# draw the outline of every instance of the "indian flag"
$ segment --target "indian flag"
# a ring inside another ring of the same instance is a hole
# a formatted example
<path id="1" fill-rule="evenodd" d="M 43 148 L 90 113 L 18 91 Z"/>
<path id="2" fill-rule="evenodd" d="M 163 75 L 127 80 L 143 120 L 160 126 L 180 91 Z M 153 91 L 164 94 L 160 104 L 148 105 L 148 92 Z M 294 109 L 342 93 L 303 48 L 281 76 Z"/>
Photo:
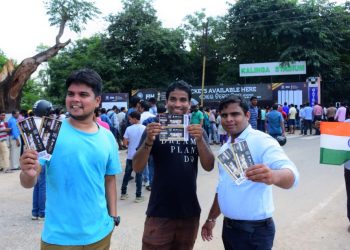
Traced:
<path id="1" fill-rule="evenodd" d="M 350 123 L 344 122 L 321 122 L 320 125 L 321 134 L 320 143 L 320 163 L 325 164 L 340 165 L 344 163 L 348 160 L 350 160 Z"/>

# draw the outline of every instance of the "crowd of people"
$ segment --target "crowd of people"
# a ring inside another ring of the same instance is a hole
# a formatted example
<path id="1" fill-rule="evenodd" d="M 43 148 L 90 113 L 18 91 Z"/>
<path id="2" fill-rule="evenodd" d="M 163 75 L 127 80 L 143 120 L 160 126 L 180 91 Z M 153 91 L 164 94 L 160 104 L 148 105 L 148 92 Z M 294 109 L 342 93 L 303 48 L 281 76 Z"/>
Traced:
<path id="1" fill-rule="evenodd" d="M 274 138 L 287 132 L 294 134 L 297 128 L 306 133 L 312 123 L 322 120 L 344 121 L 347 113 L 342 106 L 337 109 L 330 107 L 326 109 L 317 104 L 312 107 L 308 104 L 302 105 L 300 109 L 294 104 L 275 105 L 259 109 L 257 97 L 252 97 L 249 104 L 244 98 L 233 95 L 222 100 L 217 109 L 200 107 L 192 102 L 191 86 L 183 81 L 175 81 L 168 86 L 165 103 L 159 103 L 153 98 L 144 101 L 135 96 L 130 101 L 129 109 L 114 106 L 110 109 L 101 108 L 102 80 L 96 71 L 85 69 L 73 71 L 66 81 L 66 111 L 50 111 L 47 115 L 63 121 L 51 159 L 39 159 L 37 151 L 30 149 L 12 153 L 14 161 L 10 161 L 9 152 L 6 160 L 3 156 L 4 138 L 10 142 L 10 153 L 12 147 L 21 148 L 21 139 L 16 123 L 25 117 L 14 111 L 10 120 L 5 124 L 3 112 L 0 117 L 0 145 L 3 171 L 7 173 L 11 168 L 20 168 L 20 184 L 26 188 L 34 187 L 32 219 L 45 219 L 41 241 L 41 249 L 109 249 L 112 231 L 122 221 L 118 215 L 116 175 L 122 173 L 118 150 L 127 150 L 123 180 L 120 190 L 120 200 L 129 199 L 128 186 L 133 177 L 136 184 L 135 203 L 145 201 L 142 186 L 151 192 L 146 213 L 141 249 L 193 249 L 199 229 L 204 242 L 212 239 L 214 226 L 219 215 L 223 214 L 222 240 L 226 249 L 272 249 L 275 232 L 273 214 L 272 185 L 285 189 L 297 186 L 299 179 L 298 170 Z M 201 210 L 197 196 L 197 178 L 199 165 L 208 173 L 215 167 L 215 157 L 210 145 L 219 144 L 224 151 L 232 143 L 246 141 L 255 164 L 249 167 L 245 174 L 247 181 L 237 186 L 223 166 L 219 164 L 219 179 L 212 206 L 205 222 L 200 229 Z M 161 128 L 157 114 L 189 115 L 188 140 L 160 140 Z M 315 134 L 320 133 L 316 125 Z"/>

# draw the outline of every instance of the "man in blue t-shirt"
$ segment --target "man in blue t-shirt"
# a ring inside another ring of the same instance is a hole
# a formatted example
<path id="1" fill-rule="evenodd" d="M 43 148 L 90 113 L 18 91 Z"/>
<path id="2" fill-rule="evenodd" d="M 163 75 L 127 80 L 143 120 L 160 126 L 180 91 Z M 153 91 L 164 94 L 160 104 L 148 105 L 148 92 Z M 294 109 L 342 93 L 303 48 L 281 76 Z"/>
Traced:
<path id="1" fill-rule="evenodd" d="M 284 120 L 282 115 L 278 110 L 278 104 L 274 104 L 272 107 L 272 111 L 268 113 L 265 126 L 265 130 L 273 137 L 275 138 L 278 136 L 284 135 L 285 133 Z"/>
<path id="2" fill-rule="evenodd" d="M 67 94 L 66 99 L 66 108 L 71 117 L 63 121 L 51 159 L 47 162 L 41 159 L 39 164 L 37 151 L 27 149 L 20 158 L 21 171 L 20 180 L 23 187 L 30 188 L 34 186 L 37 181 L 41 168 L 45 168 L 46 174 L 46 212 L 41 241 L 41 249 L 70 249 L 74 247 L 93 249 L 109 249 L 111 236 L 114 226 L 119 224 L 119 217 L 117 217 L 116 198 L 116 179 L 115 175 L 120 173 L 121 169 L 116 142 L 112 133 L 99 125 L 94 120 L 94 109 L 100 106 L 101 99 L 102 79 L 94 70 L 82 69 L 72 73 L 66 81 Z"/>

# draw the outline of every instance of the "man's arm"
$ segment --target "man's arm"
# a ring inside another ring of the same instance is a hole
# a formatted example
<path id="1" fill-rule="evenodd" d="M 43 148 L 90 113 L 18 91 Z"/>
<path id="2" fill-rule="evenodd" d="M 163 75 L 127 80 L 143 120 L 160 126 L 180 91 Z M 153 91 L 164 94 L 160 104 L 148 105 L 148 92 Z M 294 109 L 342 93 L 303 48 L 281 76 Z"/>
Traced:
<path id="1" fill-rule="evenodd" d="M 147 164 L 150 152 L 152 148 L 155 138 L 155 136 L 159 134 L 161 130 L 161 127 L 159 123 L 151 123 L 147 125 L 146 129 L 142 138 L 145 138 L 141 143 L 132 160 L 133 170 L 137 173 L 142 172 L 145 167 Z"/>
<path id="2" fill-rule="evenodd" d="M 202 227 L 201 234 L 203 241 L 210 241 L 213 237 L 213 233 L 212 231 L 215 225 L 217 217 L 221 214 L 220 208 L 218 202 L 217 194 L 216 192 L 214 200 L 207 219 L 203 226 Z"/>
<path id="3" fill-rule="evenodd" d="M 123 138 L 123 145 L 127 147 L 128 145 L 128 140 L 125 138 Z"/>
<path id="4" fill-rule="evenodd" d="M 26 150 L 22 155 L 20 158 L 20 165 L 21 169 L 20 176 L 20 181 L 21 185 L 25 188 L 31 188 L 35 185 L 37 181 L 37 177 L 40 173 L 41 169 L 41 167 L 38 160 L 38 155 L 36 151 L 34 150 Z"/>
<path id="5" fill-rule="evenodd" d="M 105 186 L 106 198 L 108 210 L 109 215 L 115 217 L 117 216 L 117 210 L 116 206 L 117 200 L 116 182 L 116 178 L 115 175 L 106 175 L 105 178 Z"/>
<path id="6" fill-rule="evenodd" d="M 275 185 L 281 188 L 288 189 L 292 187 L 294 183 L 295 180 L 293 172 L 289 169 L 283 169 L 273 170 L 268 167 L 264 164 L 257 164 L 253 166 L 248 168 L 246 172 L 246 177 L 251 181 L 264 183 L 268 185 Z"/>
<path id="7" fill-rule="evenodd" d="M 207 140 L 206 134 L 203 134 L 203 130 L 201 126 L 197 124 L 193 124 L 188 126 L 188 132 L 195 138 L 199 155 L 200 161 L 203 168 L 207 171 L 211 171 L 214 167 L 215 158 L 211 150 Z"/>

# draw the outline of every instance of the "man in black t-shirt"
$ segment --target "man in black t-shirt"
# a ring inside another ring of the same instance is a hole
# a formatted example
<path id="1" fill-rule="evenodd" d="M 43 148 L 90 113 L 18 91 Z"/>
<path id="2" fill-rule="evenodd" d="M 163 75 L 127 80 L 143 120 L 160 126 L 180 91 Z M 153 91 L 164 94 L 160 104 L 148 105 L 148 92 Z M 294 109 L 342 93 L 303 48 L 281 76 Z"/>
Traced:
<path id="1" fill-rule="evenodd" d="M 152 249 L 192 249 L 196 239 L 198 230 L 200 213 L 201 212 L 196 192 L 196 183 L 198 168 L 198 156 L 204 170 L 211 171 L 214 166 L 214 156 L 209 146 L 208 139 L 200 124 L 189 125 L 187 129 L 189 133 L 189 141 L 159 141 L 159 134 L 161 130 L 161 124 L 154 122 L 147 125 L 146 129 L 141 139 L 140 145 L 133 159 L 133 168 L 135 172 L 141 172 L 147 163 L 148 156 L 152 154 L 154 161 L 154 177 L 152 185 L 152 190 L 148 206 L 143 238 L 143 250 Z M 166 93 L 166 103 L 169 114 L 186 114 L 190 108 L 191 92 L 190 86 L 185 81 L 177 81 L 170 85 Z"/>

